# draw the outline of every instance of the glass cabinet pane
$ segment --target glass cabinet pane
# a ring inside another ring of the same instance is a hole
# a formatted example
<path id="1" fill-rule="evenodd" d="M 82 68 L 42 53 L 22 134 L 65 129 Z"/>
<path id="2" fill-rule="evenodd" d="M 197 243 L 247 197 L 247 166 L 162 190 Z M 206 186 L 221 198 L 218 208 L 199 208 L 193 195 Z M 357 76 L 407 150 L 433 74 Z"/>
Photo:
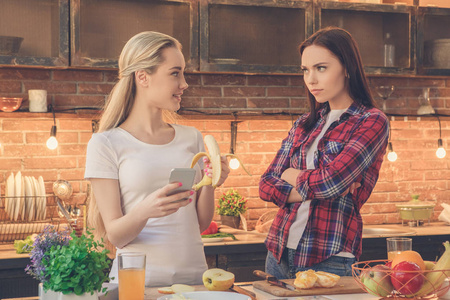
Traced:
<path id="1" fill-rule="evenodd" d="M 192 48 L 193 43 L 191 30 L 193 26 L 191 14 L 193 10 L 189 1 L 160 1 L 124 0 L 75 0 L 71 2 L 79 2 L 79 9 L 73 11 L 74 17 L 74 32 L 75 38 L 73 48 L 74 48 L 72 60 L 73 65 L 83 65 L 117 67 L 117 60 L 125 43 L 134 35 L 143 31 L 158 31 L 172 36 L 178 39 L 183 46 L 183 53 L 188 62 L 193 63 L 190 59 L 195 54 L 196 48 Z"/>
<path id="2" fill-rule="evenodd" d="M 450 75 L 450 8 L 420 7 L 419 9 L 418 26 L 418 39 L 417 43 L 418 49 L 418 61 L 424 65 L 420 72 L 432 75 Z"/>
<path id="3" fill-rule="evenodd" d="M 298 72 L 300 60 L 297 49 L 299 44 L 304 40 L 307 34 L 313 28 L 309 28 L 305 17 L 308 13 L 307 4 L 298 1 L 297 7 L 267 6 L 262 5 L 256 6 L 235 4 L 229 1 L 225 3 L 211 3 L 204 10 L 205 14 L 201 14 L 201 23 L 206 33 L 202 38 L 201 49 L 201 70 L 208 71 L 279 72 Z"/>
<path id="4" fill-rule="evenodd" d="M 45 65 L 68 66 L 68 2 L 55 0 L 2 0 L 0 3 L 0 37 L 0 63 L 5 64 L 11 64 L 13 60 L 15 65 Z"/>
<path id="5" fill-rule="evenodd" d="M 414 70 L 414 56 L 415 50 L 414 46 L 415 40 L 413 31 L 415 19 L 414 12 L 414 7 L 403 5 L 398 7 L 391 5 L 356 4 L 329 2 L 321 2 L 317 12 L 321 17 L 315 19 L 317 28 L 323 28 L 329 26 L 336 26 L 344 29 L 350 32 L 358 44 L 365 68 L 368 73 L 412 73 Z"/>

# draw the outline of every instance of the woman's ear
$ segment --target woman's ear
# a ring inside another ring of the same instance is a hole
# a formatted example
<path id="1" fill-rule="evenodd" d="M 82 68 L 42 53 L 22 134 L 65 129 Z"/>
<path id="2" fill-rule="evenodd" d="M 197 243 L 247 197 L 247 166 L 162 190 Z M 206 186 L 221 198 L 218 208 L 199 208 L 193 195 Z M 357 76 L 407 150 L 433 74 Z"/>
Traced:
<path id="1" fill-rule="evenodd" d="M 149 77 L 147 72 L 143 70 L 140 70 L 135 72 L 135 78 L 136 84 L 140 85 L 144 87 L 147 87 L 149 83 Z"/>

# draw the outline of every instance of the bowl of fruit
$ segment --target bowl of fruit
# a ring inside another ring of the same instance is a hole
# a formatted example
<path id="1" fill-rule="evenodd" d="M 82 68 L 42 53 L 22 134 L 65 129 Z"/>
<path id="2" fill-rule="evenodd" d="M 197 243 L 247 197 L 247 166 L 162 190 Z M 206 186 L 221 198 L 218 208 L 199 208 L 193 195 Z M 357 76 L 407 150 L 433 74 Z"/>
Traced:
<path id="1" fill-rule="evenodd" d="M 430 299 L 441 296 L 448 292 L 450 286 L 446 278 L 450 276 L 450 244 L 447 240 L 444 244 L 446 250 L 437 262 L 424 261 L 419 253 L 415 251 L 404 251 L 400 253 L 392 260 L 380 260 L 364 261 L 358 262 L 352 265 L 352 273 L 354 278 L 364 291 L 370 294 L 381 297 L 396 298 Z"/>

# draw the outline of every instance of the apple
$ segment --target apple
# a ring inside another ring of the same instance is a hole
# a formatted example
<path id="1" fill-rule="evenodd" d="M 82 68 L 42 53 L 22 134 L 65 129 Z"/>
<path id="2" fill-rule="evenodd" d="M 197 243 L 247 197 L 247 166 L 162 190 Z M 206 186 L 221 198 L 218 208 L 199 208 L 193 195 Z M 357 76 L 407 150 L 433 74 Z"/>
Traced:
<path id="1" fill-rule="evenodd" d="M 394 289 L 391 280 L 390 276 L 391 268 L 382 264 L 380 264 L 364 270 L 360 277 L 361 281 L 366 288 L 367 292 L 375 296 L 385 297 L 391 294 L 392 290 Z"/>
<path id="2" fill-rule="evenodd" d="M 387 261 L 385 265 L 389 267 L 390 268 L 392 268 L 392 260 L 388 260 L 390 261 Z"/>
<path id="3" fill-rule="evenodd" d="M 419 291 L 423 284 L 425 279 L 422 273 L 422 271 L 418 264 L 408 261 L 403 261 L 394 266 L 391 276 L 391 280 L 393 285 L 398 292 L 406 296 L 414 294 Z"/>
<path id="4" fill-rule="evenodd" d="M 233 273 L 217 268 L 213 268 L 204 272 L 202 277 L 204 285 L 208 290 L 213 291 L 225 291 L 229 289 L 233 286 L 235 280 L 235 276 Z"/>

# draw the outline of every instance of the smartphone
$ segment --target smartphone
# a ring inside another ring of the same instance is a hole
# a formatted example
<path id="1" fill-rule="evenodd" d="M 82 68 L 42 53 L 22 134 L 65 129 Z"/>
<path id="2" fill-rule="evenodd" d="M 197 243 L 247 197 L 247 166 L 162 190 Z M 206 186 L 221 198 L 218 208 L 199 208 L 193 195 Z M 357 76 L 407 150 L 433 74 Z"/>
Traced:
<path id="1" fill-rule="evenodd" d="M 170 174 L 169 183 L 180 182 L 182 183 L 182 186 L 178 187 L 175 189 L 170 191 L 167 195 L 168 196 L 181 192 L 186 191 L 192 190 L 192 185 L 193 187 L 196 172 L 194 169 L 190 168 L 176 168 L 172 169 Z M 187 200 L 189 198 L 185 198 L 181 199 L 176 201 L 179 201 Z"/>

